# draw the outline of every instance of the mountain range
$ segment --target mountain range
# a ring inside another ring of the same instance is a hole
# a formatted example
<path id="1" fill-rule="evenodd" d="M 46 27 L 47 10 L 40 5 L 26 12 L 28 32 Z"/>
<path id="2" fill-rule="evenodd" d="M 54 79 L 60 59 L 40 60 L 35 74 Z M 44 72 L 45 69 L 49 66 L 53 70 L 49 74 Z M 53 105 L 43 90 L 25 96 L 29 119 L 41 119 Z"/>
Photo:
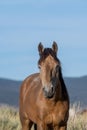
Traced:
<path id="1" fill-rule="evenodd" d="M 83 106 L 87 107 L 87 76 L 82 76 L 84 77 L 76 77 L 78 78 L 65 77 L 64 80 L 70 97 L 70 100 L 71 104 L 75 102 L 80 102 L 82 106 Z M 22 82 L 23 81 L 9 80 L 11 79 L 0 78 L 0 104 L 6 104 L 14 106 L 18 106 L 19 104 L 19 96 L 20 86 Z"/>

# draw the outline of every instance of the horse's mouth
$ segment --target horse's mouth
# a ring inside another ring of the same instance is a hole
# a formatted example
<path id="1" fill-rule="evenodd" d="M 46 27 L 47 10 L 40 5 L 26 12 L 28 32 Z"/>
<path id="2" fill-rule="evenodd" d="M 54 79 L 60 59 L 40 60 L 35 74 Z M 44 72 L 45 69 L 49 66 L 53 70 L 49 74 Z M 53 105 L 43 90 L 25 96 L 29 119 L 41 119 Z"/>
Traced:
<path id="1" fill-rule="evenodd" d="M 50 97 L 48 94 L 47 98 L 50 99 L 54 97 L 54 95 L 50 95 Z"/>
<path id="2" fill-rule="evenodd" d="M 44 92 L 44 96 L 49 99 L 53 98 L 55 93 L 54 92 L 50 93 L 52 92 Z"/>

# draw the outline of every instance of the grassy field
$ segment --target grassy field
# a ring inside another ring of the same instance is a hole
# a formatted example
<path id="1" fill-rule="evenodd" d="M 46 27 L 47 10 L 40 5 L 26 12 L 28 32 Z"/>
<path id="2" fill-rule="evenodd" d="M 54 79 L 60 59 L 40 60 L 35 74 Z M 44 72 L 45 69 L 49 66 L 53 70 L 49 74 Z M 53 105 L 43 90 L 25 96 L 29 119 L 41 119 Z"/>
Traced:
<path id="1" fill-rule="evenodd" d="M 17 109 L 13 107 L 5 106 L 0 106 L 0 130 L 20 130 L 21 127 L 19 119 L 19 114 Z"/>
<path id="2" fill-rule="evenodd" d="M 13 107 L 7 106 L 2 106 L 4 105 L 0 106 L 0 130 L 21 130 L 21 127 L 19 117 L 18 109 L 17 109 Z M 70 110 L 70 114 L 68 124 L 68 130 L 87 130 L 87 113 L 81 114 L 79 114 L 80 110 L 80 107 L 79 106 L 74 104 L 71 108 Z M 33 130 L 33 128 L 31 129 Z"/>
<path id="3" fill-rule="evenodd" d="M 87 130 L 87 112 L 86 112 L 82 114 L 82 110 L 83 111 L 81 107 L 79 106 L 81 105 L 73 104 L 73 106 L 71 106 L 70 111 L 68 123 L 68 130 Z"/>

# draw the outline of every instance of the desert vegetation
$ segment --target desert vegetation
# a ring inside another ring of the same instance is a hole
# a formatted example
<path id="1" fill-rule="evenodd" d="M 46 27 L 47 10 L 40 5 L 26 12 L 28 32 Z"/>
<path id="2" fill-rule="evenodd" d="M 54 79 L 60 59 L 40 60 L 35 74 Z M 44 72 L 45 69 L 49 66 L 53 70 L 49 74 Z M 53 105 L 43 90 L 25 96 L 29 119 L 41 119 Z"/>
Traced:
<path id="1" fill-rule="evenodd" d="M 0 130 L 20 130 L 21 126 L 20 124 L 19 117 L 18 109 L 16 108 L 5 105 L 1 105 L 0 108 Z"/>
<path id="2" fill-rule="evenodd" d="M 18 109 L 10 106 L 5 105 L 1 105 L 0 108 L 0 130 L 21 130 L 21 126 L 20 122 L 19 117 Z M 86 111 L 82 112 L 82 110 L 80 106 L 81 105 L 73 104 L 70 109 L 70 114 L 68 122 L 68 130 L 87 130 L 87 113 Z M 31 129 L 33 130 L 33 128 Z"/>
<path id="3" fill-rule="evenodd" d="M 81 104 L 75 104 L 77 103 L 73 104 L 70 108 L 69 118 L 68 123 L 68 130 L 87 130 L 87 112 L 85 111 L 83 110 L 85 109 L 81 109 L 83 108 L 79 105 Z"/>

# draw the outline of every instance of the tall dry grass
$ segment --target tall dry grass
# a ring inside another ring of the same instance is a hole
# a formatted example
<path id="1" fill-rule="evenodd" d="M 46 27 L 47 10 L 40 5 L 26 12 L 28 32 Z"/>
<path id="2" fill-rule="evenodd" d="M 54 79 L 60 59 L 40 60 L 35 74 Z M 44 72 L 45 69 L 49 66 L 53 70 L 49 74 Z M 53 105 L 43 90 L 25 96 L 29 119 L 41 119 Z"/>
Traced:
<path id="1" fill-rule="evenodd" d="M 13 107 L 6 106 L 4 105 L 5 106 L 0 106 L 0 130 L 20 130 L 21 127 L 19 119 L 19 114 L 17 109 Z"/>
<path id="2" fill-rule="evenodd" d="M 7 106 L 0 106 L 0 130 L 21 130 L 21 127 L 19 117 L 18 109 L 13 107 Z M 80 113 L 81 109 L 79 105 L 73 104 L 75 105 L 71 106 L 69 119 L 68 122 L 68 128 L 66 129 L 71 130 L 87 130 L 87 113 L 81 114 Z M 33 128 L 31 129 L 33 130 Z"/>
<path id="3" fill-rule="evenodd" d="M 69 118 L 68 123 L 68 130 L 87 130 L 87 113 L 84 113 L 82 114 L 83 109 L 81 108 L 80 104 L 74 103 L 76 104 L 73 104 L 70 108 Z"/>

